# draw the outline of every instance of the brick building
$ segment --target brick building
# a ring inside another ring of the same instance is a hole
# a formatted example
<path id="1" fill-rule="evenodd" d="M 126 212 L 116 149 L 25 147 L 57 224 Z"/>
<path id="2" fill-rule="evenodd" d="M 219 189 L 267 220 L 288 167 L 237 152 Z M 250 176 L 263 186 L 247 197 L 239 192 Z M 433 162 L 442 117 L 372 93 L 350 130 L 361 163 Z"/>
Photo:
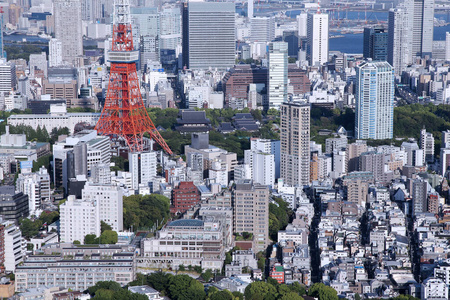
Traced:
<path id="1" fill-rule="evenodd" d="M 193 182 L 181 182 L 177 187 L 173 189 L 172 194 L 172 205 L 170 209 L 172 213 L 176 214 L 185 212 L 194 206 L 199 202 L 201 198 L 200 193 L 198 189 Z"/>

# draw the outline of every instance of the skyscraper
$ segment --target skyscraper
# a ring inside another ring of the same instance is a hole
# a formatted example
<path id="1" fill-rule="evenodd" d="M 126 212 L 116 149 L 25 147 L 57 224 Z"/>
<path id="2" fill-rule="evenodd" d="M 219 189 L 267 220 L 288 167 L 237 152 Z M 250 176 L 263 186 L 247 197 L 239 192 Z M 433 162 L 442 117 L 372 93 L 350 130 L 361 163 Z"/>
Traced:
<path id="1" fill-rule="evenodd" d="M 356 91 L 355 135 L 357 139 L 389 139 L 393 137 L 393 118 L 394 96 L 394 79 L 392 66 L 385 62 L 366 62 L 356 68 Z"/>
<path id="2" fill-rule="evenodd" d="M 413 56 L 423 56 L 432 54 L 433 35 L 434 27 L 434 0 L 408 0 L 413 1 L 414 5 L 413 24 L 413 29 L 412 52 Z"/>
<path id="3" fill-rule="evenodd" d="M 134 190 L 138 190 L 140 185 L 148 186 L 148 183 L 152 181 L 156 176 L 157 161 L 156 160 L 156 152 L 150 151 L 148 152 L 129 152 L 128 156 L 129 162 L 129 169 L 132 175 L 132 187 Z"/>
<path id="4" fill-rule="evenodd" d="M 55 31 L 55 38 L 61 41 L 62 45 L 62 56 L 63 62 L 72 65 L 76 65 L 77 58 L 83 54 L 82 35 L 81 5 L 81 0 L 55 0 L 54 3 Z"/>
<path id="5" fill-rule="evenodd" d="M 293 102 L 286 102 L 281 105 L 281 145 L 280 149 L 281 155 L 281 176 L 286 184 L 293 185 L 305 185 L 309 184 L 310 166 L 310 104 L 298 101 Z"/>
<path id="6" fill-rule="evenodd" d="M 297 15 L 296 19 L 297 21 L 298 36 L 301 37 L 306 37 L 307 35 L 307 34 L 308 14 L 303 12 L 301 14 Z"/>
<path id="7" fill-rule="evenodd" d="M 412 62 L 412 18 L 410 18 L 410 10 L 407 6 L 389 10 L 388 25 L 388 47 L 387 60 L 394 69 L 395 75 L 401 75 L 406 66 Z"/>
<path id="8" fill-rule="evenodd" d="M 311 66 L 320 65 L 325 64 L 328 60 L 328 54 L 329 46 L 328 42 L 329 36 L 329 29 L 328 14 L 324 14 L 317 12 L 317 13 L 308 15 L 307 28 L 307 57 Z"/>
<path id="9" fill-rule="evenodd" d="M 364 47 L 363 52 L 364 58 L 370 58 L 375 61 L 387 61 L 388 39 L 388 31 L 384 28 L 374 27 L 376 28 L 370 27 L 372 28 L 364 28 Z"/>
<path id="10" fill-rule="evenodd" d="M 269 87 L 268 92 L 269 104 L 269 108 L 274 108 L 278 109 L 283 102 L 287 101 L 288 75 L 288 58 L 287 54 L 288 50 L 288 44 L 284 42 L 274 42 L 269 44 Z"/>
<path id="11" fill-rule="evenodd" d="M 235 7 L 234 3 L 228 2 L 191 2 L 189 3 L 184 3 L 183 12 L 183 65 L 191 69 L 202 69 L 206 70 L 210 68 L 221 70 L 225 70 L 232 67 L 235 62 Z"/>
<path id="12" fill-rule="evenodd" d="M 247 7 L 247 17 L 249 18 L 253 18 L 254 16 L 254 5 L 253 0 L 248 0 Z"/>

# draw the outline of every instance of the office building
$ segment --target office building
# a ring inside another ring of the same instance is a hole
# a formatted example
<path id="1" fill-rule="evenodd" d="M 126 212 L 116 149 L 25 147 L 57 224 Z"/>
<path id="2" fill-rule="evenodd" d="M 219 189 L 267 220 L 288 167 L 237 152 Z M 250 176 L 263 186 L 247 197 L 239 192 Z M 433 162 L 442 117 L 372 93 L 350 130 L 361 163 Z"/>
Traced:
<path id="1" fill-rule="evenodd" d="M 448 299 L 448 285 L 442 280 L 434 277 L 430 277 L 426 279 L 425 279 L 421 285 L 421 299 L 424 300 L 435 300 Z"/>
<path id="2" fill-rule="evenodd" d="M 450 32 L 446 32 L 445 45 L 445 61 L 450 61 Z"/>
<path id="3" fill-rule="evenodd" d="M 129 166 L 130 173 L 132 174 L 132 185 L 134 190 L 138 190 L 140 185 L 148 186 L 148 183 L 152 181 L 156 177 L 157 171 L 157 167 L 156 152 L 152 151 L 146 152 L 131 152 L 128 154 Z"/>
<path id="4" fill-rule="evenodd" d="M 251 25 L 250 34 L 250 40 L 253 42 L 258 42 L 265 43 L 272 42 L 275 37 L 275 22 L 274 17 L 254 17 L 250 19 L 250 27 Z"/>
<path id="5" fill-rule="evenodd" d="M 288 49 L 288 44 L 284 42 L 274 42 L 269 44 L 269 81 L 268 79 L 269 86 L 268 90 L 269 108 L 274 108 L 279 109 L 280 105 L 288 100 L 288 57 L 287 53 Z"/>
<path id="6" fill-rule="evenodd" d="M 233 191 L 234 205 L 234 219 L 233 230 L 238 233 L 247 232 L 253 234 L 253 251 L 255 252 L 264 251 L 270 242 L 269 237 L 269 187 L 255 184 L 250 180 L 240 180 L 242 181 L 237 181 Z"/>
<path id="7" fill-rule="evenodd" d="M 160 49 L 169 49 L 176 50 L 178 45 L 181 45 L 182 31 L 182 23 L 181 12 L 178 6 L 165 4 L 162 8 L 160 15 Z"/>
<path id="8" fill-rule="evenodd" d="M 297 185 L 301 186 L 309 184 L 310 166 L 310 105 L 306 103 L 296 101 L 281 104 L 281 144 L 280 149 L 281 157 L 280 174 L 286 184 L 295 186 Z"/>
<path id="9" fill-rule="evenodd" d="M 362 64 L 356 68 L 356 89 L 355 137 L 358 139 L 391 139 L 393 136 L 393 118 L 394 96 L 394 79 L 392 66 L 385 62 L 368 62 Z"/>
<path id="10" fill-rule="evenodd" d="M 420 140 L 420 147 L 424 152 L 424 163 L 427 162 L 434 162 L 434 153 L 435 149 L 434 138 L 433 134 L 426 131 L 426 129 L 422 129 L 421 131 Z"/>
<path id="11" fill-rule="evenodd" d="M 62 48 L 62 43 L 60 40 L 52 38 L 49 42 L 49 67 L 57 67 L 62 65 L 63 63 Z"/>
<path id="12" fill-rule="evenodd" d="M 98 184 L 86 183 L 82 191 L 82 199 L 95 201 L 99 208 L 99 216 L 100 220 L 106 223 L 111 226 L 112 230 L 118 232 L 123 230 L 123 192 L 122 188 L 116 185 L 106 184 Z"/>
<path id="13" fill-rule="evenodd" d="M 412 212 L 413 215 L 416 215 L 420 213 L 427 212 L 427 190 L 428 182 L 420 180 L 421 179 L 414 179 L 411 185 L 412 189 L 410 194 L 411 194 L 412 199 L 413 203 Z"/>
<path id="14" fill-rule="evenodd" d="M 47 57 L 45 52 L 42 52 L 38 54 L 36 53 L 30 54 L 29 61 L 30 76 L 32 77 L 36 77 L 36 71 L 42 71 L 43 76 L 47 78 L 47 74 L 48 66 Z"/>
<path id="15" fill-rule="evenodd" d="M 14 87 L 15 89 L 16 83 L 16 76 L 15 65 L 9 62 L 7 62 L 5 58 L 1 58 L 0 61 L 0 95 L 3 94 L 9 94 Z"/>
<path id="16" fill-rule="evenodd" d="M 233 67 L 235 60 L 235 7 L 234 3 L 228 2 L 190 2 L 184 4 L 183 11 L 183 65 L 190 69 L 199 69 L 208 70 L 209 68 L 223 70 Z"/>
<path id="17" fill-rule="evenodd" d="M 139 47 L 141 37 L 145 36 L 149 36 L 159 39 L 160 33 L 160 16 L 156 7 L 131 7 L 130 12 L 132 21 L 133 43 L 136 49 Z M 145 61 L 140 60 L 145 64 Z"/>
<path id="18" fill-rule="evenodd" d="M 73 65 L 77 65 L 76 60 L 83 55 L 82 32 L 81 5 L 81 0 L 55 0 L 53 4 L 54 9 L 55 27 L 55 38 L 62 42 L 62 59 L 65 64 Z"/>
<path id="19" fill-rule="evenodd" d="M 447 131 L 442 131 L 441 144 L 441 148 L 450 148 L 450 130 L 445 130 Z"/>
<path id="20" fill-rule="evenodd" d="M 413 25 L 409 7 L 402 7 L 389 10 L 388 19 L 388 45 L 387 60 L 393 68 L 396 75 L 401 75 L 408 65 L 412 63 L 412 29 Z"/>
<path id="21" fill-rule="evenodd" d="M 426 55 L 432 55 L 433 36 L 434 28 L 434 4 L 435 0 L 408 0 L 412 1 L 414 6 L 413 22 L 412 55 L 417 56 L 423 57 Z"/>
<path id="22" fill-rule="evenodd" d="M 193 207 L 200 202 L 201 196 L 200 198 L 200 193 L 198 189 L 193 182 L 180 182 L 179 185 L 172 190 L 172 201 L 171 212 L 175 214 L 181 214 L 185 212 Z"/>
<path id="23" fill-rule="evenodd" d="M 307 56 L 310 66 L 315 66 L 324 64 L 328 61 L 329 39 L 329 25 L 328 14 L 318 12 L 313 14 L 308 14 L 307 29 Z"/>
<path id="24" fill-rule="evenodd" d="M 28 196 L 20 192 L 16 193 L 14 186 L 1 186 L 0 191 L 0 216 L 3 220 L 18 223 L 20 219 L 29 216 L 28 200 Z"/>
<path id="25" fill-rule="evenodd" d="M 18 226 L 12 221 L 3 221 L 0 226 L 4 227 L 3 228 L 3 238 L 0 242 L 3 246 L 4 256 L 4 266 L 6 272 L 15 272 L 18 265 L 22 263 L 25 258 L 26 254 L 26 242 L 22 235 L 20 230 Z"/>
<path id="26" fill-rule="evenodd" d="M 194 219 L 183 219 L 172 221 L 165 225 L 160 231 L 156 232 L 155 237 L 143 239 L 141 245 L 142 257 L 139 258 L 138 267 L 164 268 L 182 265 L 200 266 L 204 269 L 221 270 L 225 256 L 225 251 L 230 245 L 229 241 L 232 233 L 228 229 L 228 227 L 223 218 L 208 216 L 202 220 Z"/>
<path id="27" fill-rule="evenodd" d="M 66 202 L 63 203 L 60 207 L 60 238 L 62 243 L 72 243 L 75 241 L 79 241 L 82 245 L 84 242 L 85 235 L 92 234 L 97 237 L 100 236 L 100 205 L 94 200 L 90 200 L 76 199 L 74 195 L 69 195 Z"/>
<path id="28" fill-rule="evenodd" d="M 450 171 L 450 148 L 441 148 L 440 155 L 440 164 L 441 170 L 440 175 L 445 176 L 448 174 L 446 173 Z"/>
<path id="29" fill-rule="evenodd" d="M 77 291 L 84 291 L 93 286 L 100 281 L 114 281 L 124 286 L 135 279 L 136 273 L 134 248 L 129 246 L 103 245 L 101 246 L 93 245 L 89 247 L 81 247 L 74 245 L 62 245 L 44 248 L 45 255 L 29 255 L 22 265 L 16 267 L 16 292 L 23 292 L 29 289 L 45 286 L 56 286 Z M 38 268 L 39 272 L 35 272 Z"/>
<path id="30" fill-rule="evenodd" d="M 364 28 L 364 43 L 363 54 L 365 59 L 370 58 L 374 61 L 387 61 L 388 43 L 388 33 L 385 28 L 373 27 L 369 28 Z"/>
<path id="31" fill-rule="evenodd" d="M 28 196 L 29 204 L 28 206 L 30 215 L 34 215 L 37 209 L 39 209 L 43 203 L 51 204 L 50 175 L 45 167 L 41 167 L 38 172 L 32 173 L 19 174 L 16 184 L 16 190 Z"/>

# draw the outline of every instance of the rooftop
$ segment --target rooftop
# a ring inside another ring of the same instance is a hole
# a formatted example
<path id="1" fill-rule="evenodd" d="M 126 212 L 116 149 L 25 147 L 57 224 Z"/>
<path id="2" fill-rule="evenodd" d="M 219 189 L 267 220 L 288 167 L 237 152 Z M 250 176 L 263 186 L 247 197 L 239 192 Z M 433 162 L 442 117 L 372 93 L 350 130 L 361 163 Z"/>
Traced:
<path id="1" fill-rule="evenodd" d="M 204 222 L 200 220 L 192 219 L 179 219 L 181 220 L 176 220 L 169 223 L 168 226 L 169 227 L 202 227 L 204 224 Z"/>

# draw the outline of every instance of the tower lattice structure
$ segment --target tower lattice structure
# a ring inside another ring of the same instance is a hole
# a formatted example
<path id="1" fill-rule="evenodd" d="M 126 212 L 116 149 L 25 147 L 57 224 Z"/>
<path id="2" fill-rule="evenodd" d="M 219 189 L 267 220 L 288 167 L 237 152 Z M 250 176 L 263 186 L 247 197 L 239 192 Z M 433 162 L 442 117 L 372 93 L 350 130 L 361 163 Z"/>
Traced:
<path id="1" fill-rule="evenodd" d="M 95 128 L 99 134 L 123 138 L 131 151 L 136 152 L 143 151 L 144 143 L 144 133 L 149 133 L 150 137 L 160 145 L 170 156 L 172 152 L 152 122 L 144 106 L 140 90 L 139 81 L 136 69 L 136 62 L 138 59 L 138 51 L 134 50 L 132 32 L 130 13 L 130 0 L 115 0 L 114 7 L 114 15 L 112 45 L 111 51 L 109 53 L 109 60 L 111 63 L 109 84 L 105 102 L 100 118 Z"/>

